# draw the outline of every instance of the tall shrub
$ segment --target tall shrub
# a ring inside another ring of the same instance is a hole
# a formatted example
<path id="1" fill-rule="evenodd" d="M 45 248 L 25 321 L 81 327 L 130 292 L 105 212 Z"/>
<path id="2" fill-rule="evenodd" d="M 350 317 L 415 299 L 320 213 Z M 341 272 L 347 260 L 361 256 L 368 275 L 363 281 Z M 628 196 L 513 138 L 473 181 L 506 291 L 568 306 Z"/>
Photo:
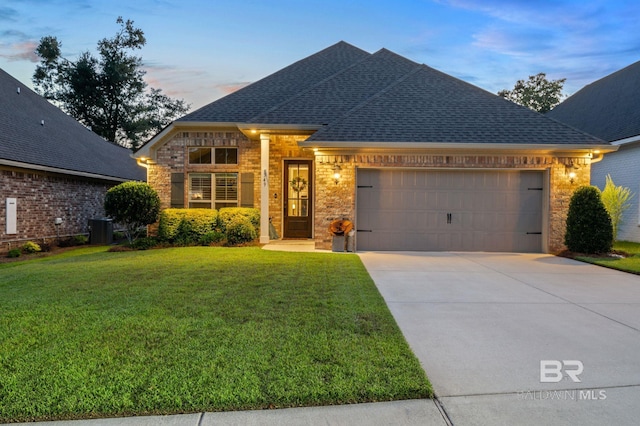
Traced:
<path id="1" fill-rule="evenodd" d="M 610 217 L 601 199 L 600 191 L 596 187 L 590 186 L 584 186 L 577 189 L 571 199 L 566 224 L 565 244 L 570 251 L 582 253 L 605 253 L 611 250 L 613 242 L 613 229 Z"/>
<path id="2" fill-rule="evenodd" d="M 148 184 L 141 182 L 126 182 L 113 187 L 107 191 L 104 204 L 105 211 L 108 216 L 125 227 L 125 234 L 130 244 L 133 242 L 133 237 L 139 228 L 156 222 L 160 211 L 160 199 L 156 191 Z"/>
<path id="3" fill-rule="evenodd" d="M 607 175 L 605 187 L 601 194 L 603 203 L 610 216 L 613 228 L 613 236 L 614 242 L 617 238 L 619 227 L 623 220 L 623 214 L 630 206 L 630 202 L 634 195 L 629 188 L 615 185 L 610 175 Z"/>

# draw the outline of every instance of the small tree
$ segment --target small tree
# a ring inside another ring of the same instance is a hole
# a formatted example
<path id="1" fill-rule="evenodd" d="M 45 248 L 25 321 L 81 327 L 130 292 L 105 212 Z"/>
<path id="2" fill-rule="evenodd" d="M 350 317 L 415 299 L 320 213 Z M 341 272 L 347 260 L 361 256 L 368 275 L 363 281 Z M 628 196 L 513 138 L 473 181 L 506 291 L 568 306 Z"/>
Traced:
<path id="1" fill-rule="evenodd" d="M 602 193 L 602 200 L 605 207 L 610 216 L 613 228 L 613 234 L 614 242 L 617 238 L 619 227 L 623 220 L 623 214 L 630 206 L 630 201 L 634 196 L 629 188 L 615 185 L 610 175 L 607 175 L 605 187 Z"/>
<path id="2" fill-rule="evenodd" d="M 125 234 L 129 242 L 132 243 L 137 230 L 141 227 L 157 222 L 160 210 L 160 200 L 158 194 L 152 187 L 145 183 L 139 182 L 126 182 L 111 188 L 107 192 L 104 205 L 106 214 L 115 221 L 125 226 Z"/>
<path id="3" fill-rule="evenodd" d="M 609 215 L 602 201 L 599 189 L 593 186 L 582 186 L 576 190 L 571 199 L 566 224 L 565 244 L 570 251 L 582 253 L 606 253 L 611 250 L 613 242 L 613 229 Z"/>
<path id="4" fill-rule="evenodd" d="M 565 79 L 547 81 L 545 73 L 540 73 L 529 77 L 527 81 L 522 80 L 518 80 L 515 85 L 513 90 L 502 90 L 496 94 L 507 99 L 515 103 L 541 113 L 545 113 L 549 111 L 561 102 L 564 96 L 562 92 Z"/>

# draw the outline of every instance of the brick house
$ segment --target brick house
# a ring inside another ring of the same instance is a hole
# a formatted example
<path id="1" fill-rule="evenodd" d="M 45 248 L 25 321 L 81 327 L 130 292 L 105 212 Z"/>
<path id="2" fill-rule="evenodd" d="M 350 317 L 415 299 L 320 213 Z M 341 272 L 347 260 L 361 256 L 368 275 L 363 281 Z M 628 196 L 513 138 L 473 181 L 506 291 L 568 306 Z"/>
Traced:
<path id="1" fill-rule="evenodd" d="M 54 238 L 88 233 L 88 219 L 104 216 L 103 202 L 106 191 L 112 186 L 128 180 L 145 180 L 145 173 L 130 156 L 130 150 L 111 144 L 86 128 L 46 100 L 0 69 L 0 251 L 5 253 L 29 240 L 40 242 Z"/>
<path id="2" fill-rule="evenodd" d="M 413 62 L 384 49 L 372 54 L 344 42 L 340 42 L 187 115 L 168 126 L 134 154 L 139 161 L 146 163 L 148 182 L 160 192 L 162 207 L 217 208 L 228 206 L 254 206 L 262 209 L 260 242 L 269 243 L 269 218 L 282 238 L 312 238 L 317 248 L 332 248 L 328 225 L 335 219 L 347 218 L 355 222 L 357 250 L 458 250 L 540 252 L 562 251 L 567 208 L 572 193 L 579 185 L 589 183 L 591 161 L 614 149 L 602 140 L 559 123 L 429 67 Z"/>
<path id="3" fill-rule="evenodd" d="M 607 175 L 610 175 L 616 185 L 627 187 L 635 194 L 630 203 L 630 207 L 623 215 L 617 238 L 621 240 L 640 242 L 640 61 L 639 61 L 600 79 L 586 86 L 564 101 L 546 115 L 552 118 L 594 135 L 619 148 L 616 152 L 609 154 L 602 161 L 592 165 L 592 183 L 604 190 Z"/>

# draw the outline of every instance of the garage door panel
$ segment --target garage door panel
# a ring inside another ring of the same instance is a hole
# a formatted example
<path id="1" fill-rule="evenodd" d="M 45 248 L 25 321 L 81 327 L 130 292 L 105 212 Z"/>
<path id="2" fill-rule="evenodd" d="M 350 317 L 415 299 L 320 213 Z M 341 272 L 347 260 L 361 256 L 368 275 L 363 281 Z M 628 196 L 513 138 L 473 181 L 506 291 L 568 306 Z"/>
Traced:
<path id="1" fill-rule="evenodd" d="M 451 250 L 540 252 L 542 247 L 542 199 L 543 173 L 536 171 L 439 171 L 360 169 L 358 173 L 358 193 L 356 226 L 358 230 L 357 244 L 359 250 L 431 250 L 436 251 Z"/>

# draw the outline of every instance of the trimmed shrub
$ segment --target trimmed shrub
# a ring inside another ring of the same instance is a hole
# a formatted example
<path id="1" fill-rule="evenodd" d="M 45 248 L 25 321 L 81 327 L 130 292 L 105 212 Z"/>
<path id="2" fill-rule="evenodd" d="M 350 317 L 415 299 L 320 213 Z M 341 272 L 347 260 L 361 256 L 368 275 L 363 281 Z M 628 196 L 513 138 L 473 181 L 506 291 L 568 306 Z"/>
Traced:
<path id="1" fill-rule="evenodd" d="M 209 209 L 166 209 L 161 212 L 160 217 L 158 233 L 159 238 L 164 241 L 175 242 L 182 245 L 188 245 L 197 241 L 203 236 L 216 230 L 218 223 L 218 211 Z"/>
<path id="2" fill-rule="evenodd" d="M 130 245 L 131 248 L 137 250 L 147 250 L 155 247 L 158 245 L 158 241 L 156 238 L 152 237 L 142 237 L 144 238 L 139 238 Z"/>
<path id="3" fill-rule="evenodd" d="M 612 249 L 613 241 L 613 229 L 610 217 L 602 201 L 599 189 L 593 186 L 584 186 L 577 189 L 571 199 L 566 224 L 565 244 L 570 251 L 589 254 L 606 253 Z"/>
<path id="4" fill-rule="evenodd" d="M 234 215 L 226 224 L 226 229 L 225 233 L 228 245 L 235 245 L 250 242 L 257 238 L 258 236 L 256 229 L 248 217 L 241 215 Z"/>
<path id="5" fill-rule="evenodd" d="M 209 246 L 213 244 L 219 243 L 225 239 L 225 235 L 218 231 L 211 231 L 199 237 L 198 244 L 205 246 Z"/>
<path id="6" fill-rule="evenodd" d="M 247 218 L 252 225 L 256 229 L 254 230 L 259 230 L 260 226 L 260 210 L 255 208 L 231 207 L 220 209 L 219 214 L 219 218 L 220 228 L 222 232 L 225 232 L 227 228 L 227 224 L 229 224 L 235 217 L 239 216 Z"/>
<path id="7" fill-rule="evenodd" d="M 125 182 L 109 189 L 106 194 L 105 199 L 104 206 L 106 214 L 116 222 L 125 226 L 125 234 L 131 244 L 138 229 L 156 222 L 160 211 L 160 199 L 156 191 L 148 184 L 141 182 Z"/>
<path id="8" fill-rule="evenodd" d="M 7 256 L 10 258 L 16 258 L 20 257 L 22 253 L 21 250 L 16 248 L 16 249 L 10 249 Z"/>
<path id="9" fill-rule="evenodd" d="M 31 254 L 36 253 L 41 251 L 41 246 L 36 243 L 31 241 L 27 241 L 21 248 L 23 253 L 27 254 Z"/>
<path id="10" fill-rule="evenodd" d="M 172 241 L 176 238 L 178 228 L 184 217 L 187 213 L 188 209 L 177 209 L 172 208 L 163 210 L 160 214 L 158 232 L 158 236 L 161 240 Z"/>

